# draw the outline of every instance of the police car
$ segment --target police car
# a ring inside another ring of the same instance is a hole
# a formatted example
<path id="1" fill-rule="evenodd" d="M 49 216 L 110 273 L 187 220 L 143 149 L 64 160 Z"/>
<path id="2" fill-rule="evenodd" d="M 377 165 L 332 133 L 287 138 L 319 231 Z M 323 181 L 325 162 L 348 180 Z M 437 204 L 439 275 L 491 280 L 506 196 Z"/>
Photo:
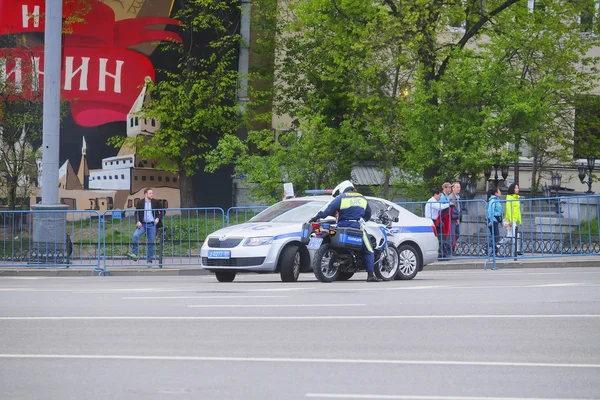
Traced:
<path id="1" fill-rule="evenodd" d="M 331 195 L 317 195 L 313 196 L 293 198 L 281 201 L 264 210 L 245 223 L 226 227 L 208 235 L 201 249 L 201 267 L 215 274 L 218 282 L 232 282 L 238 273 L 246 272 L 265 273 L 279 273 L 283 282 L 296 282 L 301 272 L 311 272 L 311 253 L 301 241 L 301 226 L 319 211 L 324 209 L 332 199 Z M 400 259 L 400 270 L 396 279 L 411 279 L 428 264 L 436 260 L 438 255 L 438 242 L 435 229 L 430 219 L 419 217 L 398 205 L 384 199 L 366 196 L 373 214 L 391 205 L 398 218 L 392 228 L 393 236 L 389 240 L 399 249 Z"/>

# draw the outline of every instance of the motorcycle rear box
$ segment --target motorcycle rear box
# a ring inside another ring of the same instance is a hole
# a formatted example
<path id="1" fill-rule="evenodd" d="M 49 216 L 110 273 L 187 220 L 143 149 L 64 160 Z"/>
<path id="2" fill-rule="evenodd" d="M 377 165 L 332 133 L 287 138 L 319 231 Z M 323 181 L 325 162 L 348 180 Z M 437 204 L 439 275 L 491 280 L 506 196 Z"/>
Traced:
<path id="1" fill-rule="evenodd" d="M 310 235 L 313 231 L 311 223 L 305 223 L 302 225 L 301 236 L 301 243 L 305 245 L 309 244 L 310 239 Z"/>
<path id="2" fill-rule="evenodd" d="M 354 228 L 348 227 L 338 227 L 336 234 L 331 237 L 331 247 L 335 249 L 351 250 L 360 251 L 362 248 L 363 238 L 363 234 L 362 230 Z"/>

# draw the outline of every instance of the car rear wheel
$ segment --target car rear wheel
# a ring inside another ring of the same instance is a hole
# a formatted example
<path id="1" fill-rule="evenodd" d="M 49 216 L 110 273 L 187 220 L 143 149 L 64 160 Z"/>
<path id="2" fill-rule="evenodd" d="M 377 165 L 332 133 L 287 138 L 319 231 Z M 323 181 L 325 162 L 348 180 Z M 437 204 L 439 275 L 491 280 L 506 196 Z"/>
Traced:
<path id="1" fill-rule="evenodd" d="M 414 278 L 420 269 L 422 262 L 420 258 L 419 254 L 413 245 L 409 244 L 403 244 L 398 248 L 399 258 L 399 270 L 396 279 L 401 280 L 410 280 Z"/>
<path id="2" fill-rule="evenodd" d="M 233 282 L 236 276 L 236 272 L 226 271 L 219 271 L 215 272 L 216 279 L 220 282 Z"/>
<path id="3" fill-rule="evenodd" d="M 285 248 L 282 252 L 279 259 L 279 265 L 281 280 L 284 282 L 297 282 L 300 272 L 301 264 L 301 254 L 299 250 L 299 246 L 295 245 L 290 245 Z"/>

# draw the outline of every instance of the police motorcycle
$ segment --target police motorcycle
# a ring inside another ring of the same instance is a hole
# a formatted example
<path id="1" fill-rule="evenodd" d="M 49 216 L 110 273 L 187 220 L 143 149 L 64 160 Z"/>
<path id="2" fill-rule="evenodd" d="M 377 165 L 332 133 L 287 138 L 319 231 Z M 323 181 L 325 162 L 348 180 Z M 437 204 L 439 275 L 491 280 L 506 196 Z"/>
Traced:
<path id="1" fill-rule="evenodd" d="M 321 282 L 344 281 L 350 279 L 356 272 L 366 270 L 361 252 L 362 251 L 363 233 L 361 229 L 337 226 L 335 217 L 327 217 L 316 222 L 304 224 L 302 230 L 302 242 L 307 245 L 309 250 L 315 250 L 311 265 L 316 278 Z M 366 233 L 374 251 L 375 265 L 374 272 L 377 278 L 386 281 L 394 280 L 400 269 L 400 256 L 398 250 L 389 240 L 393 235 L 392 222 L 398 222 L 398 217 L 392 218 L 389 214 L 391 207 L 379 211 L 371 221 L 360 220 L 360 224 Z"/>

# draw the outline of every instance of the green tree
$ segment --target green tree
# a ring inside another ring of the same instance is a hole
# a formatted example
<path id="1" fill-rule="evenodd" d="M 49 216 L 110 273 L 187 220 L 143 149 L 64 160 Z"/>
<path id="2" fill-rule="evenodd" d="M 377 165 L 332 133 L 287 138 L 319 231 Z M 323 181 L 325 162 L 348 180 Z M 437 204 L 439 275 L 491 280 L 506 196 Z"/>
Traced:
<path id="1" fill-rule="evenodd" d="M 31 90 L 33 76 L 29 74 L 23 74 L 17 79 L 16 71 L 34 57 L 27 47 L 20 45 L 21 41 L 14 37 L 4 38 L 3 43 L 5 50 L 0 57 L 0 75 L 7 74 L 7 79 L 0 80 L 0 186 L 4 189 L 1 194 L 5 199 L 9 209 L 15 209 L 19 198 L 27 198 L 29 188 L 35 183 L 37 176 L 36 153 L 33 149 L 39 145 L 42 131 L 42 92 Z"/>
<path id="2" fill-rule="evenodd" d="M 157 168 L 179 174 L 181 207 L 196 207 L 192 179 L 198 168 L 214 137 L 232 133 L 238 129 L 241 121 L 236 99 L 239 78 L 236 68 L 236 55 L 239 44 L 237 29 L 240 11 L 238 0 L 180 0 L 176 3 L 179 8 L 174 17 L 181 23 L 180 32 L 183 43 L 167 43 L 160 47 L 164 57 L 175 58 L 177 62 L 175 69 L 163 68 L 158 71 L 156 82 L 147 82 L 150 99 L 140 114 L 140 118 L 153 118 L 160 121 L 160 127 L 153 136 L 126 140 L 122 138 L 113 141 L 118 147 L 127 141 L 134 142 L 142 159 L 155 160 Z"/>
<path id="3" fill-rule="evenodd" d="M 340 172 L 357 161 L 374 159 L 389 179 L 392 167 L 398 166 L 406 173 L 402 175 L 419 185 L 437 185 L 466 171 L 479 175 L 488 164 L 517 161 L 522 146 L 529 145 L 534 155 L 534 188 L 545 168 L 554 163 L 568 160 L 572 138 L 574 96 L 591 88 L 592 68 L 579 68 L 591 64 L 585 53 L 595 44 L 593 37 L 580 35 L 579 15 L 594 5 L 592 1 L 566 2 L 548 0 L 531 11 L 524 0 L 442 2 L 435 0 L 402 2 L 391 0 L 376 2 L 364 0 L 295 0 L 287 3 L 288 8 L 278 10 L 280 21 L 277 46 L 275 90 L 275 113 L 291 115 L 293 128 L 303 135 L 297 140 L 299 152 L 313 160 L 326 153 L 331 160 L 330 168 Z M 275 164 L 281 153 L 287 154 L 286 160 L 292 160 L 289 147 L 275 145 L 275 135 L 263 135 L 263 147 L 257 150 L 249 141 L 243 149 L 256 156 L 267 157 Z M 307 131 L 302 126 L 317 128 L 328 140 L 304 140 Z M 256 162 L 236 165 L 236 171 L 249 175 Z M 291 166 L 284 166 L 278 176 L 269 175 L 270 179 L 284 179 Z M 415 174 L 423 176 L 424 181 L 414 179 Z M 323 183 L 311 178 L 314 186 Z M 343 143 L 343 148 L 337 149 L 335 143 Z"/>
<path id="4" fill-rule="evenodd" d="M 30 36 L 23 34 L 10 34 L 12 33 L 0 30 L 0 189 L 0 196 L 5 198 L 9 208 L 14 209 L 17 205 L 18 199 L 26 199 L 30 194 L 30 190 L 39 178 L 38 174 L 37 159 L 41 157 L 40 152 L 33 150 L 39 147 L 42 138 L 43 94 L 39 87 L 39 77 L 33 74 L 35 59 L 27 40 Z M 85 22 L 85 18 L 92 5 L 86 0 L 65 0 L 63 6 L 66 16 L 63 22 L 63 33 L 69 35 L 73 30 L 73 24 Z M 43 70 L 43 65 L 37 67 Z M 66 107 L 61 107 L 64 112 Z"/>

